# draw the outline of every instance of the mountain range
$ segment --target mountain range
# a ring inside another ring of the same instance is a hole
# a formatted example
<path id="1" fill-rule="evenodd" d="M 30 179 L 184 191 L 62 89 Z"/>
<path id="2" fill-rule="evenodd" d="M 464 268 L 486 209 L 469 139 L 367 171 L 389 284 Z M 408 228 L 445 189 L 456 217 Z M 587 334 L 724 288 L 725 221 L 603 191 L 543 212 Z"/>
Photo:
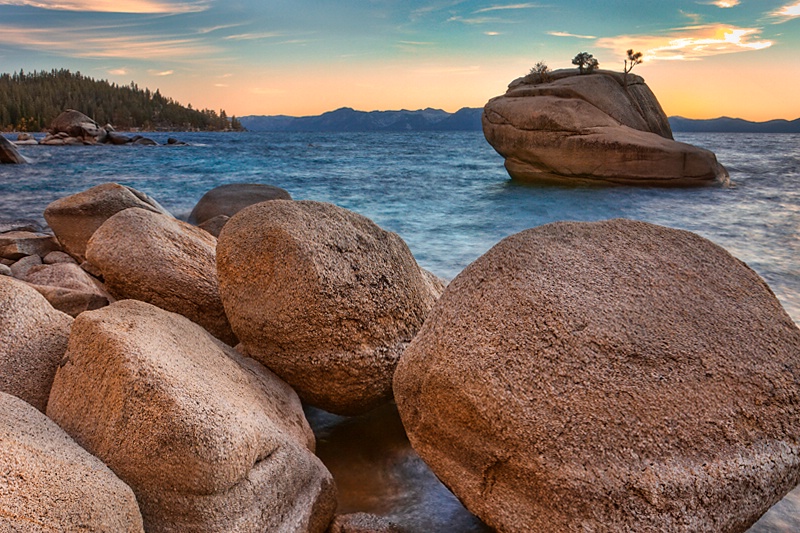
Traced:
<path id="1" fill-rule="evenodd" d="M 315 116 L 294 117 L 284 115 L 262 116 L 243 116 L 238 119 L 246 129 L 252 131 L 297 132 L 303 131 L 312 132 L 434 131 L 480 131 L 483 108 L 463 108 L 452 114 L 442 110 L 429 108 L 413 111 L 406 110 L 394 111 L 358 111 L 351 108 L 341 108 Z M 735 118 L 723 117 L 712 119 L 691 119 L 676 116 L 668 118 L 673 132 L 723 132 L 746 133 L 800 133 L 800 118 L 792 121 L 782 120 L 773 120 L 765 122 L 753 122 Z"/>

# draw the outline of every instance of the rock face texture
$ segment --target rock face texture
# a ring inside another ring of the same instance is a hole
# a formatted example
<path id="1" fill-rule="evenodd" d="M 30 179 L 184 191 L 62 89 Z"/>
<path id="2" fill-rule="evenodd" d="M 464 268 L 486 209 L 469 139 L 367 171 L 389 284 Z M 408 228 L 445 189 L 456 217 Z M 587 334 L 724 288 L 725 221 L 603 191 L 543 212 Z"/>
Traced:
<path id="1" fill-rule="evenodd" d="M 89 262 L 99 268 L 103 275 L 107 290 L 117 299 L 129 298 L 148 302 L 167 310 L 181 314 L 201 325 L 218 338 L 231 345 L 237 342 L 228 322 L 219 294 L 216 272 L 216 239 L 207 232 L 172 217 L 139 208 L 129 208 L 111 217 L 96 231 L 87 245 L 86 256 Z"/>
<path id="2" fill-rule="evenodd" d="M 506 168 L 513 179 L 523 182 L 621 184 L 660 186 L 689 186 L 728 183 L 729 177 L 712 152 L 673 140 L 667 118 L 654 95 L 639 76 L 628 74 L 626 84 L 622 73 L 601 70 L 591 74 L 579 75 L 576 70 L 560 70 L 551 74 L 546 82 L 537 75 L 529 75 L 512 83 L 505 95 L 494 98 L 485 105 L 482 119 L 485 138 L 505 160 Z"/>
<path id="3" fill-rule="evenodd" d="M 0 276 L 0 377 L 0 391 L 19 397 L 44 413 L 57 366 L 64 356 L 72 322 L 72 318 L 52 307 L 43 296 L 26 284 L 6 276 Z"/>
<path id="4" fill-rule="evenodd" d="M 0 135 L 0 164 L 20 164 L 27 163 L 27 161 L 19 152 L 14 144 L 9 141 L 2 135 Z"/>
<path id="5" fill-rule="evenodd" d="M 135 189 L 114 183 L 105 183 L 76 194 L 56 200 L 47 207 L 44 213 L 45 219 L 66 251 L 81 261 L 85 259 L 86 244 L 97 229 L 109 218 L 119 212 L 132 207 L 137 207 L 159 213 L 170 215 L 156 201 Z"/>
<path id="6" fill-rule="evenodd" d="M 0 531 L 16 532 L 51 531 L 79 531 L 112 533 L 121 532 L 130 533 L 143 532 L 142 520 L 133 491 L 99 460 L 84 450 L 52 421 L 25 402 L 13 396 L 0 392 L 0 501 Z"/>
<path id="7" fill-rule="evenodd" d="M 98 309 L 109 304 L 113 299 L 105 290 L 104 286 L 75 263 L 66 263 L 34 266 L 27 271 L 24 280 L 29 283 L 48 300 L 53 307 L 69 315 L 74 317 L 84 311 Z"/>
<path id="8" fill-rule="evenodd" d="M 413 447 L 468 508 L 489 525 L 501 531 L 743 531 L 800 481 L 800 332 L 761 278 L 719 247 L 691 233 L 623 219 L 597 223 L 556 223 L 525 231 L 502 241 L 453 280 L 399 363 L 394 380 L 396 402 Z"/>
<path id="9" fill-rule="evenodd" d="M 193 224 L 199 225 L 221 215 L 231 217 L 242 209 L 251 205 L 265 201 L 278 199 L 291 200 L 291 195 L 284 189 L 269 185 L 249 183 L 236 183 L 219 186 L 205 193 L 189 215 L 188 221 Z"/>
<path id="10" fill-rule="evenodd" d="M 137 495 L 147 532 L 202 532 L 325 531 L 336 507 L 335 487 L 329 473 L 313 454 L 314 439 L 293 389 L 255 361 L 246 359 L 187 319 L 140 301 L 126 300 L 100 310 L 83 313 L 75 321 L 65 361 L 56 377 L 46 413 L 81 445 L 108 465 Z"/>
<path id="11" fill-rule="evenodd" d="M 385 231 L 363 216 L 329 204 L 275 200 L 254 205 L 239 212 L 223 228 L 217 248 L 217 267 L 222 298 L 228 317 L 245 353 L 265 364 L 293 386 L 303 400 L 329 411 L 341 414 L 355 414 L 366 411 L 390 399 L 392 375 L 399 356 L 419 329 L 438 296 L 433 281 L 423 274 L 404 242 L 396 234 Z"/>

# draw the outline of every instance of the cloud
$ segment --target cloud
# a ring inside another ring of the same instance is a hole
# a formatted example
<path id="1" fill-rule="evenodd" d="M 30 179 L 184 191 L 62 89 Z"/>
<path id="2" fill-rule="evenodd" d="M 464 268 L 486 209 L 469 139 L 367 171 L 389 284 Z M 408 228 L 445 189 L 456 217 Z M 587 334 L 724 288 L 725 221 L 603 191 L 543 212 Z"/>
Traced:
<path id="1" fill-rule="evenodd" d="M 262 32 L 258 33 L 246 33 L 230 35 L 223 38 L 226 40 L 241 41 L 244 40 L 253 40 L 270 39 L 284 36 L 284 34 L 277 32 Z"/>
<path id="2" fill-rule="evenodd" d="M 152 75 L 161 77 L 168 76 L 174 74 L 174 70 L 158 71 L 152 70 L 147 71 Z"/>
<path id="3" fill-rule="evenodd" d="M 772 41 L 759 39 L 759 29 L 737 27 L 718 24 L 691 27 L 678 29 L 671 34 L 658 36 L 620 36 L 600 39 L 595 43 L 600 47 L 619 51 L 632 49 L 643 52 L 645 61 L 662 60 L 698 60 L 709 56 L 765 49 L 773 45 Z"/>
<path id="4" fill-rule="evenodd" d="M 709 5 L 714 5 L 720 8 L 731 8 L 736 6 L 740 4 L 740 0 L 715 0 L 710 2 L 709 1 Z"/>
<path id="5" fill-rule="evenodd" d="M 114 75 L 125 75 L 129 72 L 124 68 L 116 68 L 118 69 L 114 69 L 108 70 L 108 73 Z"/>
<path id="6" fill-rule="evenodd" d="M 0 44 L 62 55 L 67 57 L 86 58 L 104 58 L 146 60 L 193 60 L 201 57 L 206 62 L 219 51 L 200 39 L 162 36 L 132 35 L 122 35 L 114 28 L 95 29 L 79 27 L 47 28 L 25 28 L 0 24 Z"/>
<path id="7" fill-rule="evenodd" d="M 480 17 L 466 18 L 459 16 L 453 16 L 448 19 L 447 22 L 460 22 L 464 24 L 472 25 L 476 25 L 492 23 L 509 23 L 513 21 L 505 20 L 495 17 Z"/>
<path id="8" fill-rule="evenodd" d="M 485 34 L 483 35 L 492 36 L 497 36 L 502 34 L 500 32 L 492 31 L 488 31 L 483 33 Z"/>
<path id="9" fill-rule="evenodd" d="M 584 35 L 580 35 L 557 31 L 552 31 L 548 33 L 547 31 L 548 35 L 559 37 L 566 37 L 582 39 L 596 39 L 596 36 Z"/>
<path id="10" fill-rule="evenodd" d="M 542 7 L 541 5 L 534 3 L 523 3 L 521 4 L 499 5 L 492 6 L 474 11 L 473 14 L 477 14 L 501 10 L 529 9 Z"/>
<path id="11" fill-rule="evenodd" d="M 184 2 L 173 2 L 166 0 L 117 0 L 113 1 L 105 0 L 0 0 L 0 5 L 9 5 L 26 6 L 49 10 L 64 11 L 122 13 L 149 14 L 172 14 L 201 12 L 207 10 L 209 6 L 209 0 L 199 0 Z"/>
<path id="12" fill-rule="evenodd" d="M 431 46 L 437 44 L 433 42 L 411 41 L 399 41 L 398 43 L 399 45 L 410 46 Z"/>
<path id="13" fill-rule="evenodd" d="M 795 3 L 785 5 L 770 14 L 773 16 L 782 19 L 778 22 L 784 22 L 795 18 L 800 17 L 800 1 L 793 2 Z"/>

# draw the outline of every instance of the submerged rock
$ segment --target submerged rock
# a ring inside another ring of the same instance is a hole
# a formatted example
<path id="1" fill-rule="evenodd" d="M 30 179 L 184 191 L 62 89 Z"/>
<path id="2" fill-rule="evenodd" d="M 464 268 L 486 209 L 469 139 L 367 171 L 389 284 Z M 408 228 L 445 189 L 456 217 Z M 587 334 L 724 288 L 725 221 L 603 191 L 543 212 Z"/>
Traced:
<path id="1" fill-rule="evenodd" d="M 574 70 L 555 71 L 547 82 L 542 82 L 535 74 L 513 81 L 505 95 L 491 99 L 485 106 L 482 122 L 486 139 L 505 160 L 506 168 L 513 179 L 526 182 L 621 184 L 663 186 L 689 186 L 728 183 L 728 173 L 718 162 L 712 152 L 673 140 L 667 118 L 654 95 L 639 76 L 628 74 L 626 82 L 622 73 L 602 71 L 581 76 Z"/>
<path id="2" fill-rule="evenodd" d="M 64 356 L 72 322 L 72 318 L 52 307 L 43 296 L 25 283 L 6 276 L 0 276 L 0 377 L 0 390 L 18 397 L 44 412 L 57 366 Z"/>
<path id="3" fill-rule="evenodd" d="M 391 380 L 398 358 L 420 327 L 439 294 L 414 260 L 409 249 L 398 235 L 383 230 L 365 217 L 330 204 L 305 201 L 274 200 L 253 205 L 237 213 L 223 228 L 217 248 L 217 269 L 222 300 L 234 331 L 241 341 L 241 349 L 270 368 L 293 386 L 304 401 L 337 414 L 355 414 L 366 411 L 391 399 Z"/>
<path id="4" fill-rule="evenodd" d="M 229 344 L 237 342 L 227 318 L 220 297 L 216 271 L 216 239 L 205 231 L 169 216 L 139 208 L 128 208 L 108 219 L 93 235 L 86 248 L 86 258 L 101 271 L 108 291 L 117 299 L 129 298 L 149 302 L 162 308 L 182 315 L 199 324 L 218 338 Z"/>
<path id="5" fill-rule="evenodd" d="M 51 531 L 56 532 L 76 531 L 112 533 L 143 533 L 142 519 L 133 491 L 99 460 L 83 449 L 51 420 L 28 404 L 13 396 L 0 392 L 0 502 L 0 531 L 9 532 Z"/>
<path id="6" fill-rule="evenodd" d="M 280 199 L 291 200 L 291 195 L 284 189 L 268 185 L 253 183 L 236 183 L 219 186 L 205 193 L 193 209 L 189 216 L 188 221 L 193 224 L 200 225 L 220 215 L 231 217 L 244 208 L 263 201 Z"/>
<path id="7" fill-rule="evenodd" d="M 743 531 L 800 481 L 800 331 L 759 276 L 721 248 L 693 234 L 639 222 L 616 220 L 596 223 L 555 223 L 522 232 L 500 242 L 452 281 L 398 365 L 394 380 L 395 399 L 413 447 L 472 512 L 494 528 L 507 532 L 603 530 Z"/>
<path id="8" fill-rule="evenodd" d="M 126 300 L 97 311 L 84 312 L 74 322 L 68 352 L 55 380 L 46 413 L 83 446 L 110 467 L 137 495 L 147 532 L 227 532 L 302 531 L 322 533 L 331 520 L 336 506 L 335 487 L 327 470 L 313 454 L 314 439 L 298 398 L 292 389 L 256 361 L 245 359 L 186 318 L 140 301 Z"/>

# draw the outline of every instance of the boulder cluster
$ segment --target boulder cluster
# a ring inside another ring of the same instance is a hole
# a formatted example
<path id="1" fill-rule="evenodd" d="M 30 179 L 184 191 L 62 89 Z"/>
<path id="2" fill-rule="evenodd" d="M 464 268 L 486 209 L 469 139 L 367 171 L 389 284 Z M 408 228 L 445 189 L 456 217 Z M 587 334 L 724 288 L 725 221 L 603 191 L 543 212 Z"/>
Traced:
<path id="1" fill-rule="evenodd" d="M 548 224 L 504 239 L 447 285 L 418 265 L 403 240 L 356 213 L 325 203 L 293 200 L 286 192 L 266 185 L 234 184 L 207 193 L 190 218 L 207 229 L 174 218 L 150 196 L 111 182 L 53 202 L 43 213 L 50 230 L 26 222 L 0 226 L 0 530 L 185 532 L 370 532 L 403 530 L 381 516 L 337 514 L 337 489 L 332 475 L 315 454 L 316 442 L 303 410 L 304 404 L 345 416 L 363 414 L 394 400 L 414 449 L 471 512 L 497 531 L 631 530 L 744 531 L 800 481 L 800 331 L 754 271 L 711 242 L 688 232 L 628 220 Z"/>
<path id="2" fill-rule="evenodd" d="M 711 151 L 674 141 L 667 117 L 653 93 L 640 76 L 603 70 L 587 74 L 571 69 L 542 74 L 533 73 L 512 82 L 505 94 L 492 99 L 485 105 L 482 121 L 485 138 L 505 160 L 505 166 L 512 179 L 522 182 L 568 184 L 605 184 L 680 187 L 728 183 L 729 175 Z"/>
<path id="3" fill-rule="evenodd" d="M 27 133 L 19 133 L 14 144 L 0 135 L 0 163 L 26 163 L 25 158 L 19 154 L 15 145 L 40 145 L 61 146 L 66 145 L 77 146 L 102 144 L 123 145 L 127 144 L 151 146 L 158 145 L 156 141 L 140 135 L 126 135 L 118 132 L 109 124 L 101 126 L 91 118 L 76 110 L 66 110 L 54 120 L 47 135 L 39 141 Z M 174 138 L 168 138 L 167 145 L 178 146 L 187 144 Z"/>

